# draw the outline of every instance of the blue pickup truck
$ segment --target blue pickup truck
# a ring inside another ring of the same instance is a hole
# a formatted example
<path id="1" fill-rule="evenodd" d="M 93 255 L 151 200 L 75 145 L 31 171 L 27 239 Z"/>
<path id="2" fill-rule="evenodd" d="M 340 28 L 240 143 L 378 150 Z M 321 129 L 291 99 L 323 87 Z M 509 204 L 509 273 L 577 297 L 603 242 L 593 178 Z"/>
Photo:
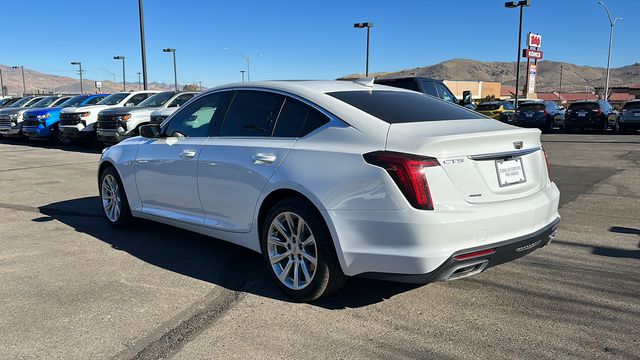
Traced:
<path id="1" fill-rule="evenodd" d="M 95 105 L 109 94 L 95 94 L 93 95 L 80 95 L 69 98 L 68 100 L 55 107 L 49 108 L 43 108 L 33 109 L 25 112 L 23 116 L 22 133 L 30 139 L 48 139 L 59 142 L 61 144 L 66 144 L 70 143 L 71 139 L 61 135 L 58 130 L 58 126 L 60 119 L 60 113 L 61 109 L 69 107 L 79 107 L 87 105 Z"/>

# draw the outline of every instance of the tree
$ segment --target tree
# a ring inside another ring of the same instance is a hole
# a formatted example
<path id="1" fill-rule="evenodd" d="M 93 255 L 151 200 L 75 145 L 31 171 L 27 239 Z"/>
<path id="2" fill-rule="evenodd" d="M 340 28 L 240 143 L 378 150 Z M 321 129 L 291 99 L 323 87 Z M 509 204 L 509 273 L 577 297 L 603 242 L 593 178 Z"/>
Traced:
<path id="1" fill-rule="evenodd" d="M 480 103 L 489 102 L 495 101 L 496 99 L 495 95 L 491 94 L 493 95 L 488 95 L 481 99 L 480 102 Z"/>
<path id="2" fill-rule="evenodd" d="M 195 84 L 188 84 L 183 86 L 183 90 L 186 91 L 197 91 L 198 89 L 198 88 L 197 84 L 193 83 Z"/>

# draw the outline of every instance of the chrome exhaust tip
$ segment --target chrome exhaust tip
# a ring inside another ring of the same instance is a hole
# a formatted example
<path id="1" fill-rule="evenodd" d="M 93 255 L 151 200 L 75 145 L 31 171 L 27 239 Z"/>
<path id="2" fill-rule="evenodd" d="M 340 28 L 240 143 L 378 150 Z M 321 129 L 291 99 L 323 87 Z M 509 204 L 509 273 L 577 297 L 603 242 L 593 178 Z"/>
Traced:
<path id="1" fill-rule="evenodd" d="M 481 260 L 462 264 L 458 264 L 450 268 L 447 272 L 442 275 L 441 280 L 447 281 L 456 280 L 464 278 L 475 275 L 485 270 L 489 262 L 488 258 L 483 260 Z"/>

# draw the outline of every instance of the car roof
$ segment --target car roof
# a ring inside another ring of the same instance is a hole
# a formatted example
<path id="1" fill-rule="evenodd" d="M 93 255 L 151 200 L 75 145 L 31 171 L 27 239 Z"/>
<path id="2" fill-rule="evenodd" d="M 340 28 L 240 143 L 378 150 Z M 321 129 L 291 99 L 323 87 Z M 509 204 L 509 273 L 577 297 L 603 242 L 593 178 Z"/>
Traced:
<path id="1" fill-rule="evenodd" d="M 434 79 L 434 78 L 415 76 L 401 76 L 399 77 L 395 77 L 383 78 L 375 79 L 375 81 L 397 80 L 416 79 L 433 81 L 442 82 L 442 80 Z"/>
<path id="2" fill-rule="evenodd" d="M 400 91 L 406 92 L 407 90 L 383 85 L 373 84 L 372 86 L 360 84 L 354 81 L 334 80 L 277 80 L 273 81 L 249 82 L 233 83 L 215 87 L 204 92 L 206 93 L 228 88 L 259 88 L 274 89 L 286 92 L 296 93 L 301 92 L 310 92 L 326 94 L 330 92 L 347 91 L 366 91 L 377 90 Z"/>

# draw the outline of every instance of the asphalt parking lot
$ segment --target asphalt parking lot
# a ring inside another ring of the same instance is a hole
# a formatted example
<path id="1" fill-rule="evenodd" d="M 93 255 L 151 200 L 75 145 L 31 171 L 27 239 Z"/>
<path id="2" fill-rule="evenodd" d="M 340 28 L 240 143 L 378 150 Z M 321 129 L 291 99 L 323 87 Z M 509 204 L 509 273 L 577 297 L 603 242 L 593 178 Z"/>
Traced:
<path id="1" fill-rule="evenodd" d="M 0 140 L 0 359 L 89 359 L 320 358 L 368 359 L 375 358 L 605 358 L 640 359 L 640 135 L 543 135 L 552 166 L 552 175 L 561 191 L 561 227 L 554 242 L 528 256 L 463 280 L 418 287 L 352 278 L 341 293 L 312 304 L 290 303 L 268 279 L 259 255 L 230 244 L 147 221 L 128 231 L 111 229 L 100 216 L 96 182 L 97 150 L 52 147 L 42 143 Z"/>

